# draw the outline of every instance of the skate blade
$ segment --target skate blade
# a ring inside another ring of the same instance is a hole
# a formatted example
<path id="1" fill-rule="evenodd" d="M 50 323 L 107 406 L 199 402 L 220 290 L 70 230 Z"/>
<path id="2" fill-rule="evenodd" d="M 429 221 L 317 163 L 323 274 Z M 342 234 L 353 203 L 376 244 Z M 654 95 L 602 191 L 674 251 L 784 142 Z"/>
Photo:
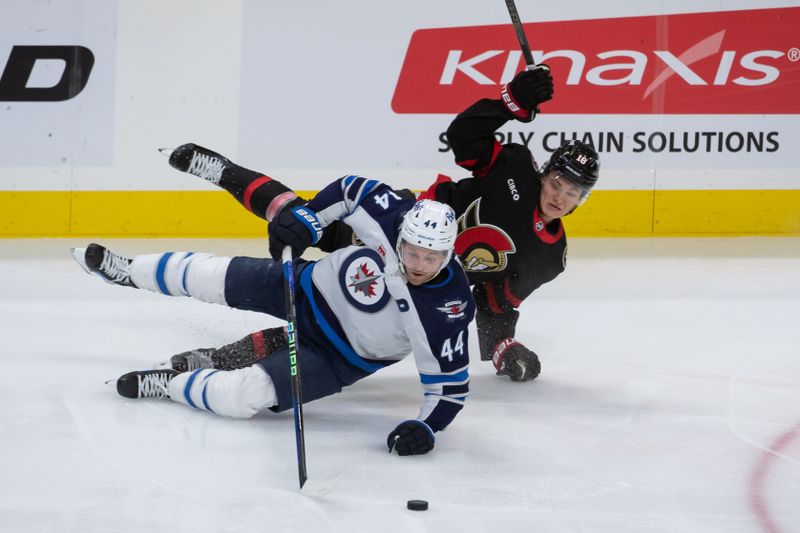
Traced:
<path id="1" fill-rule="evenodd" d="M 85 258 L 86 248 L 71 248 L 70 250 L 71 254 L 80 267 L 87 273 L 98 278 L 104 282 L 112 285 L 116 285 L 115 282 L 103 276 L 100 272 L 92 271 L 85 262 Z"/>
<path id="2" fill-rule="evenodd" d="M 163 147 L 161 148 L 157 148 L 158 151 L 163 155 L 168 158 L 169 158 L 174 150 L 174 148 L 169 148 Z"/>
<path id="3" fill-rule="evenodd" d="M 89 268 L 85 262 L 85 258 L 86 248 L 79 248 L 70 248 L 70 253 L 74 259 L 83 270 L 89 274 L 94 274 Z"/>

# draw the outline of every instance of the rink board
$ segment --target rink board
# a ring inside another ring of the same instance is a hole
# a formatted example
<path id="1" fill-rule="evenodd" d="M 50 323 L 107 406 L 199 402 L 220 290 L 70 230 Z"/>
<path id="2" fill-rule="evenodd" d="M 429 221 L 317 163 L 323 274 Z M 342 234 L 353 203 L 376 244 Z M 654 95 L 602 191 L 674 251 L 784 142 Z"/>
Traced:
<path id="1" fill-rule="evenodd" d="M 0 191 L 0 235 L 10 237 L 60 236 L 183 237 L 256 237 L 266 234 L 265 222 L 248 213 L 226 192 L 196 191 Z M 573 236 L 670 236 L 780 234 L 793 235 L 800 234 L 800 190 L 721 190 L 595 191 L 587 203 L 565 219 L 568 233 Z M 310 196 L 314 191 L 298 191 L 301 196 Z"/>
<path id="2" fill-rule="evenodd" d="M 525 64 L 504 4 L 477 0 L 409 1 L 384 6 L 380 14 L 362 0 L 300 4 L 234 0 L 224 2 L 84 0 L 52 2 L 5 0 L 0 53 L 0 237 L 96 235 L 135 236 L 262 236 L 265 227 L 213 186 L 171 168 L 157 150 L 194 142 L 303 192 L 318 191 L 340 175 L 357 174 L 415 190 L 425 189 L 440 172 L 459 180 L 469 174 L 457 165 L 445 131 L 457 113 L 480 98 L 494 98 Z M 530 124 L 511 120 L 496 131 L 499 142 L 524 144 L 541 165 L 564 140 L 577 138 L 596 146 L 602 167 L 593 198 L 565 221 L 570 235 L 599 236 L 797 234 L 800 230 L 800 169 L 795 148 L 800 145 L 800 6 L 791 0 L 696 0 L 689 2 L 621 0 L 608 4 L 584 2 L 574 9 L 519 0 L 518 7 L 535 61 L 548 63 L 554 76 L 554 96 Z"/>

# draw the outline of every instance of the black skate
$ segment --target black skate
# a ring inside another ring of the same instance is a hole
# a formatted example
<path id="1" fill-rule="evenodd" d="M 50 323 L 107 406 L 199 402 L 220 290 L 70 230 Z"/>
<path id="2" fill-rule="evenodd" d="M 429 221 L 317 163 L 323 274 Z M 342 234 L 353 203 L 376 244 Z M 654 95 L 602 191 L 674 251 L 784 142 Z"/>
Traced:
<path id="1" fill-rule="evenodd" d="M 195 175 L 218 186 L 224 169 L 233 165 L 228 159 L 206 148 L 190 143 L 179 146 L 179 147 L 173 150 L 169 158 L 169 164 L 175 169 Z"/>
<path id="2" fill-rule="evenodd" d="M 151 370 L 130 372 L 120 377 L 117 381 L 117 390 L 120 395 L 124 397 L 133 399 L 142 398 L 165 398 L 169 397 L 168 385 L 170 381 L 174 376 L 178 375 L 177 371 L 170 369 L 163 369 L 159 370 Z"/>
<path id="3" fill-rule="evenodd" d="M 172 369 L 178 372 L 189 372 L 199 369 L 214 368 L 214 364 L 211 355 L 216 350 L 211 347 L 206 349 L 196 349 L 172 356 L 170 362 Z"/>
<path id="4" fill-rule="evenodd" d="M 99 244 L 92 243 L 86 248 L 72 248 L 71 252 L 74 258 L 83 269 L 88 273 L 97 275 L 106 282 L 114 284 L 136 288 L 130 278 L 129 268 L 132 260 L 116 254 Z"/>

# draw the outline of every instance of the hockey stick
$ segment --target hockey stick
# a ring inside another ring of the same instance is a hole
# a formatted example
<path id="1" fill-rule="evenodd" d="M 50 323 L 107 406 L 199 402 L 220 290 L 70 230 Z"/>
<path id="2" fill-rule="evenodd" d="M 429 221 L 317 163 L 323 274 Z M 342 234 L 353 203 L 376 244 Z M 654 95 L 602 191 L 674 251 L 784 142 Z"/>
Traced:
<path id="1" fill-rule="evenodd" d="M 535 65 L 530 48 L 515 4 L 514 0 L 505 0 L 506 5 L 518 40 L 528 69 L 534 67 Z"/>
<path id="2" fill-rule="evenodd" d="M 308 478 L 307 477 L 302 400 L 302 393 L 300 379 L 299 355 L 297 349 L 297 328 L 295 302 L 294 269 L 291 246 L 287 246 L 283 249 L 282 258 L 284 277 L 285 299 L 287 319 L 287 336 L 290 360 L 290 370 L 297 453 L 299 484 L 301 491 Z"/>

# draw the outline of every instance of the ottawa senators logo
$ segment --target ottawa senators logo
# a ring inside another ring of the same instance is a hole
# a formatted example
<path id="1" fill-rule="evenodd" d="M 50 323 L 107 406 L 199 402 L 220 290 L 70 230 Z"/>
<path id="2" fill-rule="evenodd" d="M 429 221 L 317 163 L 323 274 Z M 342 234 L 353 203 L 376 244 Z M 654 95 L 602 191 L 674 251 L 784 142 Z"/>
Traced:
<path id="1" fill-rule="evenodd" d="M 496 226 L 488 224 L 481 224 L 479 214 L 481 198 L 477 198 L 458 219 L 459 231 L 455 244 L 455 252 L 461 259 L 465 270 L 475 272 L 491 272 L 504 270 L 507 264 L 507 255 L 516 252 L 514 243 L 505 231 Z"/>

